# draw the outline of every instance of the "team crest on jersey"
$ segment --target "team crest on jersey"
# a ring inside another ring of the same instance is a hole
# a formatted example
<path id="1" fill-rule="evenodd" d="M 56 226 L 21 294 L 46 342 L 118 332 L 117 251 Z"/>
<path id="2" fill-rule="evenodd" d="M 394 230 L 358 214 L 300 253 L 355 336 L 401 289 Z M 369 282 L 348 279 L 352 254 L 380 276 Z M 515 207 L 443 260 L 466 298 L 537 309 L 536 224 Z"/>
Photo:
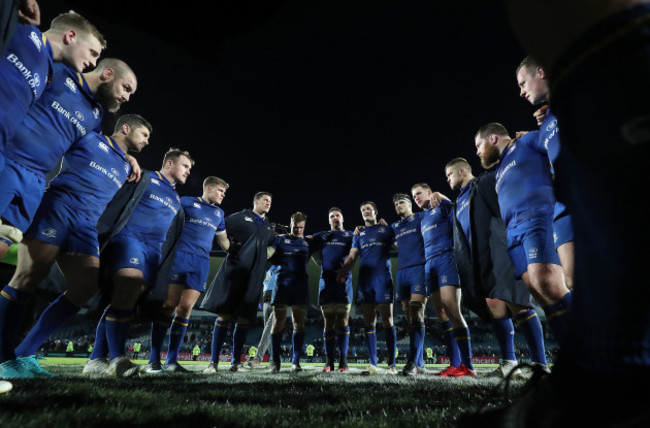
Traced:
<path id="1" fill-rule="evenodd" d="M 82 113 L 78 111 L 75 111 L 75 114 L 76 118 L 80 120 L 80 121 L 84 121 L 85 118 L 84 117 Z"/>
<path id="2" fill-rule="evenodd" d="M 160 182 L 156 179 L 155 178 L 151 178 L 151 181 L 152 183 L 157 185 L 160 186 Z"/>
<path id="3" fill-rule="evenodd" d="M 546 131 L 550 131 L 556 127 L 557 125 L 557 120 L 553 120 L 550 124 L 547 125 L 546 130 Z"/>
<path id="4" fill-rule="evenodd" d="M 254 222 L 254 219 L 251 217 L 247 216 L 243 218 L 245 219 L 243 220 L 250 222 Z"/>
<path id="5" fill-rule="evenodd" d="M 379 233 L 385 233 L 385 229 L 386 230 L 384 227 L 380 227 L 379 229 Z"/>
<path id="6" fill-rule="evenodd" d="M 109 148 L 108 145 L 101 141 L 98 144 L 98 146 L 99 148 L 107 153 L 109 152 Z"/>
<path id="7" fill-rule="evenodd" d="M 49 238 L 55 238 L 57 234 L 57 232 L 55 229 L 51 228 L 47 228 L 47 229 L 42 230 L 41 234 L 46 237 Z"/>
<path id="8" fill-rule="evenodd" d="M 99 119 L 100 113 L 99 109 L 96 106 L 93 110 L 93 116 L 95 119 Z"/>
<path id="9" fill-rule="evenodd" d="M 126 174 L 130 173 L 129 172 L 130 165 L 128 163 L 124 165 L 125 173 Z"/>
<path id="10" fill-rule="evenodd" d="M 78 92 L 77 91 L 77 88 L 73 80 L 69 76 L 65 81 L 65 85 L 74 93 Z"/>
<path id="11" fill-rule="evenodd" d="M 119 171 L 114 168 L 111 168 L 111 172 L 112 172 L 114 176 L 118 177 L 120 176 Z"/>
<path id="12" fill-rule="evenodd" d="M 40 52 L 42 49 L 43 45 L 41 39 L 37 33 L 35 32 L 31 32 L 30 36 L 29 36 L 31 41 L 32 41 L 38 50 Z"/>

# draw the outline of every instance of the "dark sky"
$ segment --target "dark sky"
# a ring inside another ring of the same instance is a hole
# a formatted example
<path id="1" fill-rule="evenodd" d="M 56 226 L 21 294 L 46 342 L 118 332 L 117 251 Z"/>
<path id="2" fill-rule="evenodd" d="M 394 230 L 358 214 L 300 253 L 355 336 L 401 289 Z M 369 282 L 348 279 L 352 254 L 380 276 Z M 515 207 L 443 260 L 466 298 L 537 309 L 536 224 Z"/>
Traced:
<path id="1" fill-rule="evenodd" d="M 495 120 L 503 123 L 512 131 L 534 128 L 533 107 L 519 97 L 514 72 L 525 53 L 514 38 L 498 1 L 471 2 L 359 0 L 263 1 L 193 1 L 166 7 L 159 1 L 116 0 L 111 2 L 56 0 L 41 4 L 44 30 L 55 15 L 72 8 L 92 20 L 109 41 L 103 56 L 124 59 L 135 71 L 139 82 L 138 91 L 120 112 L 142 114 L 155 128 L 148 148 L 138 157 L 143 167 L 157 170 L 164 152 L 171 146 L 187 149 L 197 161 L 187 184 L 178 188 L 180 195 L 201 194 L 201 181 L 209 174 L 227 179 L 231 186 L 222 206 L 226 214 L 250 207 L 254 192 L 265 189 L 275 194 L 270 219 L 287 225 L 290 214 L 300 209 L 309 215 L 308 233 L 327 228 L 327 209 L 335 205 L 343 208 L 348 229 L 360 223 L 359 202 L 373 199 L 388 222 L 396 219 L 390 196 L 396 192 L 409 192 L 412 184 L 423 181 L 451 196 L 443 174 L 446 162 L 456 156 L 466 157 L 477 170 L 481 168 L 474 154 L 473 135 L 479 126 Z M 106 117 L 104 132 L 110 134 L 114 118 Z"/>

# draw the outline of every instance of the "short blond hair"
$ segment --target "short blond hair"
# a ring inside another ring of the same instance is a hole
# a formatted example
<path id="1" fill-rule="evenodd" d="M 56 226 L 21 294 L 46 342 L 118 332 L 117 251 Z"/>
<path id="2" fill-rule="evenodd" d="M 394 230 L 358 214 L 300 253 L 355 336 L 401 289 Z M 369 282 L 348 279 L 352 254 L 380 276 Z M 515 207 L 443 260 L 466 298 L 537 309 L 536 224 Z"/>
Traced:
<path id="1" fill-rule="evenodd" d="M 85 18 L 73 10 L 71 10 L 65 13 L 62 13 L 55 17 L 51 22 L 49 30 L 59 33 L 65 32 L 71 29 L 79 33 L 83 33 L 83 35 L 95 37 L 99 42 L 102 48 L 106 49 L 107 43 L 103 35 L 99 32 L 97 28 Z"/>

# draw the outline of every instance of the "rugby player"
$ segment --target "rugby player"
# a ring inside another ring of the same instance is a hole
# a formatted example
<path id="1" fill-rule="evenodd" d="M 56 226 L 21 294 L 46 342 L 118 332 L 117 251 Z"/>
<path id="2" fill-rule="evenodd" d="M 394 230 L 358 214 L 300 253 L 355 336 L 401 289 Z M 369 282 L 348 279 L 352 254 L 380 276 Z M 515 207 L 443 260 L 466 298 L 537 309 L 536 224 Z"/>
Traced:
<path id="1" fill-rule="evenodd" d="M 553 215 L 555 208 L 555 197 L 548 156 L 537 131 L 527 133 L 518 139 L 511 139 L 505 127 L 498 123 L 490 123 L 480 128 L 475 135 L 475 145 L 483 167 L 489 168 L 497 164 L 495 189 L 497 193 L 501 215 L 506 227 L 509 254 L 514 266 L 516 277 L 521 277 L 537 301 L 545 311 L 546 317 L 558 340 L 562 340 L 562 335 L 567 322 L 567 315 L 570 309 L 572 294 L 565 285 L 562 268 L 553 241 Z"/>
<path id="2" fill-rule="evenodd" d="M 185 214 L 183 230 L 176 246 L 176 252 L 166 298 L 161 312 L 151 326 L 151 349 L 149 363 L 142 368 L 145 373 L 157 373 L 163 370 L 160 360 L 160 352 L 164 338 L 168 329 L 170 338 L 164 372 L 173 372 L 188 373 L 187 369 L 180 365 L 177 360 L 181 345 L 186 332 L 191 312 L 201 293 L 205 292 L 205 288 L 210 268 L 209 257 L 215 235 L 220 246 L 227 252 L 230 244 L 225 230 L 224 213 L 219 207 L 229 186 L 226 181 L 218 177 L 210 176 L 203 181 L 203 193 L 201 197 L 181 197 L 181 205 Z"/>
<path id="3" fill-rule="evenodd" d="M 5 306 L 0 308 L 0 323 L 5 326 L 1 337 L 4 361 L 0 366 L 0 376 L 30 377 L 46 375 L 34 357 L 40 345 L 71 318 L 98 291 L 99 250 L 96 223 L 108 203 L 129 176 L 131 168 L 125 157 L 127 151 L 140 152 L 148 143 L 152 128 L 148 121 L 137 115 L 124 115 L 118 119 L 112 136 L 108 137 L 92 132 L 78 142 L 65 156 L 62 170 L 50 183 L 32 223 L 18 249 L 18 262 L 16 271 L 3 294 L 23 296 L 23 301 L 31 299 L 37 286 L 48 274 L 55 261 L 66 279 L 67 290 L 47 307 L 34 327 L 12 355 L 4 341 L 12 342 L 21 323 L 5 318 L 14 312 Z M 15 331 L 9 333 L 10 325 Z"/>
<path id="4" fill-rule="evenodd" d="M 360 259 L 359 273 L 356 302 L 361 305 L 365 325 L 367 345 L 369 356 L 369 365 L 361 374 L 366 375 L 378 374 L 377 359 L 377 336 L 376 332 L 377 308 L 379 311 L 385 335 L 388 357 L 388 374 L 398 374 L 395 366 L 396 332 L 393 322 L 393 300 L 394 290 L 391 269 L 391 262 L 389 253 L 394 241 L 394 234 L 392 228 L 378 223 L 377 217 L 378 213 L 377 205 L 371 201 L 365 201 L 360 206 L 361 214 L 365 225 L 358 235 L 354 235 L 352 247 L 342 266 L 337 272 L 337 280 L 341 283 L 345 283 L 356 260 Z"/>
<path id="5" fill-rule="evenodd" d="M 215 373 L 218 367 L 219 355 L 225 339 L 229 322 L 235 317 L 236 322 L 233 338 L 233 352 L 230 370 L 235 372 L 240 368 L 242 350 L 250 324 L 255 320 L 259 303 L 268 255 L 267 250 L 275 234 L 273 226 L 267 217 L 271 207 L 272 197 L 271 193 L 263 191 L 254 194 L 253 207 L 230 215 L 226 218 L 226 231 L 231 242 L 229 252 L 211 284 L 201 304 L 201 308 L 218 314 L 213 331 L 211 362 L 203 373 Z"/>
<path id="6" fill-rule="evenodd" d="M 553 221 L 553 228 L 554 244 L 562 265 L 566 285 L 569 289 L 573 289 L 574 279 L 574 237 L 571 217 L 566 207 L 563 203 L 556 200 Z M 520 96 L 525 98 L 533 105 L 549 102 L 549 84 L 545 70 L 532 57 L 528 56 L 521 62 L 516 71 L 516 76 L 520 91 Z M 540 142 L 546 148 L 551 165 L 554 174 L 553 164 L 557 161 L 560 151 L 560 140 L 559 129 L 555 115 L 548 109 L 544 111 L 543 118 L 540 124 L 539 133 Z"/>
<path id="7" fill-rule="evenodd" d="M 460 301 L 461 297 L 460 282 L 454 254 L 453 235 L 453 203 L 444 198 L 437 207 L 433 207 L 431 202 L 433 195 L 431 187 L 426 183 L 417 183 L 411 187 L 412 196 L 419 208 L 423 209 L 425 213 L 421 221 L 421 231 L 424 242 L 424 249 L 426 261 L 425 270 L 425 278 L 427 289 L 433 296 L 437 294 L 451 325 L 453 338 L 458 347 L 460 365 L 454 366 L 453 361 L 448 368 L 436 374 L 445 377 L 454 377 L 477 376 L 472 361 L 472 353 L 470 332 L 466 322 L 460 310 Z"/>
<path id="8" fill-rule="evenodd" d="M 533 363 L 548 371 L 542 325 L 534 308 L 531 295 L 523 281 L 516 279 L 513 266 L 507 252 L 505 227 L 501 218 L 495 188 L 495 170 L 490 170 L 475 178 L 468 162 L 462 158 L 455 158 L 445 165 L 445 174 L 451 189 L 459 192 L 456 202 L 454 226 L 454 247 L 463 293 L 464 303 L 487 322 L 491 322 L 501 351 L 501 364 L 487 376 L 503 378 L 509 375 L 513 378 L 524 377 L 518 366 L 515 352 L 514 339 L 515 330 L 513 320 L 523 332 L 530 350 Z"/>
<path id="9" fill-rule="evenodd" d="M 421 222 L 425 212 L 413 213 L 411 200 L 408 194 L 399 193 L 394 195 L 392 199 L 396 212 L 401 219 L 391 225 L 395 236 L 395 243 L 398 249 L 398 268 L 396 276 L 395 302 L 401 302 L 409 326 L 410 338 L 410 346 L 407 362 L 400 374 L 407 376 L 418 374 L 427 374 L 424 365 L 423 352 L 425 333 L 425 325 L 424 320 L 427 297 L 429 293 L 426 288 L 424 267 L 425 263 L 424 243 L 421 231 Z"/>
<path id="10" fill-rule="evenodd" d="M 185 183 L 194 163 L 188 152 L 173 148 L 165 154 L 161 171 L 146 173 L 148 180 L 145 190 L 123 228 L 112 237 L 103 252 L 107 262 L 107 269 L 112 281 L 111 301 L 98 325 L 93 353 L 84 370 L 84 374 L 102 373 L 107 376 L 120 377 L 129 377 L 139 375 L 140 368 L 125 355 L 125 347 L 128 327 L 135 316 L 135 308 L 139 297 L 153 285 L 162 259 L 162 247 L 170 227 L 177 216 L 183 213 L 180 199 L 175 189 L 176 185 Z M 104 357 L 108 347 L 109 361 Z"/>
<path id="11" fill-rule="evenodd" d="M 104 38 L 90 22 L 73 11 L 58 15 L 53 19 L 49 29 L 43 33 L 34 25 L 17 24 L 12 37 L 2 54 L 0 62 L 0 151 L 0 171 L 4 165 L 3 155 L 6 143 L 12 139 L 31 105 L 40 98 L 46 89 L 53 74 L 53 61 L 61 62 L 78 73 L 95 64 L 106 44 Z"/>
<path id="12" fill-rule="evenodd" d="M 271 244 L 269 250 L 272 254 L 271 261 L 279 266 L 271 303 L 273 307 L 273 323 L 271 331 L 271 355 L 272 359 L 269 369 L 272 373 L 279 373 L 281 366 L 281 342 L 287 315 L 287 307 L 291 306 L 292 321 L 293 325 L 292 346 L 293 351 L 291 372 L 301 372 L 300 358 L 304 342 L 305 330 L 305 321 L 309 300 L 309 296 L 307 266 L 311 252 L 310 245 L 304 236 L 307 217 L 303 212 L 296 212 L 291 216 L 290 223 L 291 234 L 277 236 Z"/>
<path id="13" fill-rule="evenodd" d="M 344 373 L 349 371 L 347 360 L 350 334 L 349 319 L 353 294 L 352 273 L 348 273 L 344 283 L 337 281 L 337 271 L 343 264 L 351 249 L 353 238 L 353 233 L 344 229 L 344 219 L 341 209 L 337 207 L 331 207 L 328 213 L 328 218 L 330 230 L 313 234 L 313 241 L 319 253 L 318 263 L 322 267 L 319 282 L 319 303 L 324 320 L 323 335 L 325 350 L 327 360 L 322 372 L 332 372 L 336 369 L 334 361 L 336 344 L 338 342 L 339 352 L 339 372 Z"/>

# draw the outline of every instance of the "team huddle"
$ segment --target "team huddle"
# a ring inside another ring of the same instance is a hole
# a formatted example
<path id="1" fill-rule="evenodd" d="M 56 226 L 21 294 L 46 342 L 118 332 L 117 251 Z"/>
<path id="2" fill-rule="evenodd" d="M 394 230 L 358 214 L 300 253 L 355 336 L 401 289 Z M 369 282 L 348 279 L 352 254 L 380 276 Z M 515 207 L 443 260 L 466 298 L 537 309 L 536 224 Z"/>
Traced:
<path id="1" fill-rule="evenodd" d="M 120 115 L 110 136 L 100 133 L 103 112 L 116 113 L 137 89 L 137 77 L 128 65 L 115 57 L 98 60 L 107 41 L 91 23 L 73 11 L 57 16 L 45 33 L 33 25 L 19 24 L 2 57 L 0 95 L 0 121 L 0 256 L 17 247 L 18 260 L 14 277 L 2 289 L 0 299 L 0 379 L 52 376 L 38 364 L 36 353 L 41 344 L 100 292 L 106 305 L 97 327 L 93 352 L 82 373 L 121 377 L 168 372 L 186 372 L 177 360 L 192 309 L 208 283 L 210 253 L 215 240 L 228 253 L 200 306 L 218 315 L 213 329 L 212 360 L 204 372 L 215 372 L 230 323 L 234 321 L 231 371 L 237 371 L 248 330 L 255 320 L 261 297 L 269 309 L 267 319 L 270 334 L 271 372 L 280 372 L 282 332 L 290 305 L 293 325 L 292 371 L 299 371 L 309 297 L 307 264 L 311 257 L 321 266 L 318 300 L 324 318 L 325 372 L 335 372 L 335 348 L 339 348 L 338 372 L 348 372 L 349 314 L 354 301 L 363 313 L 369 364 L 362 374 L 378 374 L 377 349 L 377 313 L 381 319 L 388 356 L 388 374 L 424 374 L 425 305 L 431 300 L 440 321 L 451 365 L 436 375 L 447 377 L 477 376 L 472 360 L 471 335 L 460 309 L 461 302 L 493 326 L 503 362 L 491 376 L 524 376 L 517 367 L 514 343 L 515 322 L 526 339 L 535 365 L 548 372 L 542 326 L 533 304 L 540 304 L 555 335 L 561 338 L 571 306 L 573 278 L 573 238 L 569 213 L 554 197 L 553 164 L 559 152 L 559 131 L 552 111 L 542 108 L 536 114 L 540 128 L 513 138 L 502 124 L 490 123 L 477 130 L 474 143 L 485 172 L 475 177 L 466 159 L 451 159 L 444 172 L 456 200 L 434 191 L 427 183 L 415 183 L 409 192 L 392 196 L 398 221 L 388 224 L 380 218 L 375 201 L 360 203 L 363 226 L 346 231 L 342 209 L 333 206 L 328 213 L 330 230 L 305 234 L 307 216 L 299 211 L 291 217 L 289 234 L 278 234 L 267 217 L 273 194 L 263 191 L 253 195 L 253 207 L 227 216 L 219 207 L 230 185 L 215 175 L 204 179 L 202 196 L 180 197 L 174 187 L 184 184 L 194 164 L 189 152 L 172 148 L 165 154 L 160 171 L 142 170 L 129 152 L 138 153 L 147 147 L 154 127 L 138 114 Z M 152 314 L 150 362 L 140 367 L 124 355 L 128 329 L 142 301 L 158 302 Z M 548 102 L 548 86 L 543 68 L 528 57 L 515 72 L 522 95 L 533 105 Z M 62 294 L 49 304 L 22 342 L 16 341 L 27 306 L 44 280 L 58 284 Z M 407 363 L 400 371 L 396 366 L 396 336 L 392 304 L 400 302 L 411 330 Z M 396 284 L 392 279 L 390 251 L 398 250 Z M 168 330 L 171 338 L 165 364 L 159 359 Z M 352 270 L 358 258 L 359 268 L 355 293 Z M 58 174 L 48 182 L 47 177 L 63 158 Z"/>

